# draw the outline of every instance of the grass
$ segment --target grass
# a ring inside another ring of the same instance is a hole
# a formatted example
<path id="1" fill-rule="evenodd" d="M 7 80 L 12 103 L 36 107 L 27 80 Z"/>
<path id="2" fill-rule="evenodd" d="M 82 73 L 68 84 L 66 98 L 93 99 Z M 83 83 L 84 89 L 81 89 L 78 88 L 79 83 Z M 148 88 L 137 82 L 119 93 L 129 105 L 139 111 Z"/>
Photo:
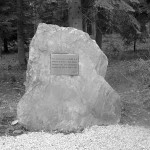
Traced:
<path id="1" fill-rule="evenodd" d="M 112 64 L 112 65 L 108 67 L 108 71 L 106 77 L 106 79 L 111 86 L 118 92 L 121 98 L 121 100 L 123 104 L 122 115 L 121 122 L 122 124 L 137 125 L 146 127 L 150 127 L 150 87 L 149 89 L 150 81 L 150 77 L 148 71 L 147 71 L 149 67 L 148 64 L 150 61 L 143 61 L 146 63 L 142 65 L 144 66 L 140 66 L 139 63 L 141 60 L 134 60 L 130 61 L 123 61 L 118 63 Z"/>
<path id="2" fill-rule="evenodd" d="M 17 60 L 17 55 L 15 54 L 11 54 L 7 55 L 3 55 L 3 56 L 0 60 L 0 71 L 1 69 L 0 76 L 0 135 L 4 135 L 6 130 L 7 129 L 9 128 L 12 121 L 16 119 L 16 114 L 17 104 L 24 93 L 24 91 L 25 89 L 23 84 L 24 80 L 24 75 L 25 71 L 21 70 L 20 69 L 18 64 L 16 60 Z"/>
<path id="3" fill-rule="evenodd" d="M 142 126 L 146 127 L 150 127 L 150 60 L 145 60 L 137 58 L 133 52 L 128 50 L 127 52 L 123 49 L 122 57 L 124 57 L 124 60 L 118 60 L 110 59 L 106 76 L 106 81 L 120 94 L 121 100 L 123 104 L 122 111 L 122 115 L 121 119 L 120 124 L 125 124 Z M 23 84 L 25 80 L 25 71 L 20 69 L 17 60 L 17 54 L 10 54 L 8 55 L 4 55 L 0 60 L 0 71 L 1 69 L 0 76 L 0 135 L 5 135 L 7 130 L 11 126 L 11 122 L 16 119 L 16 112 L 17 104 L 24 93 L 25 92 L 25 88 Z M 116 43 L 121 43 L 120 38 L 114 34 L 114 37 L 106 36 L 103 40 L 103 50 L 105 53 L 107 49 L 111 40 L 110 38 L 114 39 Z M 146 43 L 142 44 L 142 48 L 140 43 L 138 43 L 138 50 L 144 49 L 147 50 L 150 45 L 149 38 Z M 134 56 L 129 59 L 130 55 L 130 54 Z M 132 48 L 131 46 L 127 48 Z"/>

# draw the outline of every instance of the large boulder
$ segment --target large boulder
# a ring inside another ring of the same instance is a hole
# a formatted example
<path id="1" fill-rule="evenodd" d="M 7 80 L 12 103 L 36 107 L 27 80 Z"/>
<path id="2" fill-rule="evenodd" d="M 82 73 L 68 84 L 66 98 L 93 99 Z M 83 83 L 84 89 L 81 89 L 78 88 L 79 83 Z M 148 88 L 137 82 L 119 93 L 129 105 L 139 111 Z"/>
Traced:
<path id="1" fill-rule="evenodd" d="M 93 125 L 102 125 L 117 124 L 120 120 L 121 112 L 121 108 L 120 97 L 104 79 L 106 73 L 108 62 L 107 58 L 103 52 L 100 49 L 94 40 L 91 39 L 88 34 L 82 31 L 69 27 L 60 27 L 56 25 L 39 24 L 37 31 L 31 42 L 30 47 L 29 55 L 28 66 L 26 74 L 26 83 L 25 81 L 26 90 L 24 95 L 18 104 L 17 111 L 17 116 L 20 123 L 30 130 L 42 130 L 49 131 L 53 130 L 64 131 L 70 131 L 74 130 L 76 131 L 81 128 L 89 127 Z M 77 54 L 79 57 L 79 75 L 75 76 L 69 75 L 51 75 L 51 59 L 50 55 L 55 53 L 60 54 L 64 53 L 71 54 Z"/>

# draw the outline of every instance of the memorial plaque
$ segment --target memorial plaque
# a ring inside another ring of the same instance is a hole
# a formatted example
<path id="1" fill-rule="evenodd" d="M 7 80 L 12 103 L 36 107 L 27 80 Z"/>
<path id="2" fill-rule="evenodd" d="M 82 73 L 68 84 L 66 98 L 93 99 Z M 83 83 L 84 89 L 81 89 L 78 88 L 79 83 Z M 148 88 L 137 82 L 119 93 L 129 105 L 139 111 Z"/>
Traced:
<path id="1" fill-rule="evenodd" d="M 79 75 L 79 55 L 75 54 L 51 54 L 51 74 L 54 75 L 66 75 L 75 76 Z"/>

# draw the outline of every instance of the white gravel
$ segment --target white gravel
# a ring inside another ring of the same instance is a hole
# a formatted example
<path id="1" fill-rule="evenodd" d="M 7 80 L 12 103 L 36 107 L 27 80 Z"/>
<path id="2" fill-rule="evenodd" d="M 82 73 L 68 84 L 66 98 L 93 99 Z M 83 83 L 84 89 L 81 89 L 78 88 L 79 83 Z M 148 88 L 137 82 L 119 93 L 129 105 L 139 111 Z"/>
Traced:
<path id="1" fill-rule="evenodd" d="M 71 134 L 65 135 L 60 133 L 58 134 L 53 134 L 41 132 L 30 133 L 21 135 L 15 137 L 7 136 L 0 137 L 0 150 L 150 150 L 150 129 L 148 129 L 140 127 L 136 127 L 125 125 L 126 126 L 120 125 L 113 125 L 109 126 L 93 126 L 92 128 L 86 129 L 85 129 L 83 133 Z"/>

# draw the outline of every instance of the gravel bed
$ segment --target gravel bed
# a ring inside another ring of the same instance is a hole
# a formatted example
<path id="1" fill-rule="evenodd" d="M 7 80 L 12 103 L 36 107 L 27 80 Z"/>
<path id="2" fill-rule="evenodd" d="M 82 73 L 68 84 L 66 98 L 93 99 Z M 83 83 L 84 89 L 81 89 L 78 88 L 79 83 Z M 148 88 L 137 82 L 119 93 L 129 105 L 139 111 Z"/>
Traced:
<path id="1" fill-rule="evenodd" d="M 0 137 L 0 150 L 150 150 L 150 129 L 141 127 L 135 127 L 127 125 L 113 125 L 109 126 L 94 126 L 88 129 L 86 129 L 81 133 L 72 134 L 65 135 L 61 133 L 56 134 L 52 134 L 43 132 L 33 132 L 14 137 L 10 136 L 4 136 Z"/>

